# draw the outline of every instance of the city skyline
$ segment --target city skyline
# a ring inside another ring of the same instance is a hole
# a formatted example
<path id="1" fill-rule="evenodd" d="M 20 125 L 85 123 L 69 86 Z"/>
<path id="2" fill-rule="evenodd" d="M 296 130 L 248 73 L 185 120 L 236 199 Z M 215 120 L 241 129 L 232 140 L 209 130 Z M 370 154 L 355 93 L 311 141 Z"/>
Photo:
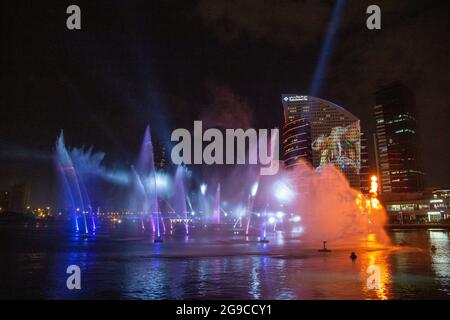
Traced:
<path id="1" fill-rule="evenodd" d="M 248 0 L 134 0 L 20 1 L 0 2 L 0 84 L 0 275 L 0 300 L 152 300 L 146 310 L 169 317 L 277 316 L 289 302 L 295 312 L 303 309 L 301 300 L 450 300 L 450 123 L 449 1 L 290 0 L 276 1 Z M 164 300 L 161 311 L 154 307 L 155 300 Z M 346 314 L 355 313 L 346 302 Z"/>
<path id="2" fill-rule="evenodd" d="M 368 175 L 362 179 L 362 180 L 368 183 L 369 180 L 368 177 L 369 174 L 377 174 L 382 181 L 383 175 L 378 167 L 380 165 L 377 161 L 378 150 L 376 146 L 377 140 L 375 137 L 377 132 L 375 129 L 374 136 L 374 140 L 368 142 L 366 141 L 364 147 L 360 141 L 367 138 L 362 138 L 364 134 L 364 128 L 360 128 L 360 120 L 350 113 L 345 109 L 335 105 L 335 108 L 342 110 L 343 114 L 348 114 L 356 123 L 357 121 L 358 131 L 360 136 L 359 141 L 359 152 L 361 153 L 363 148 L 367 148 L 367 144 L 370 145 L 374 144 L 370 149 L 369 156 L 366 155 L 366 158 L 362 159 L 360 154 L 358 160 L 354 160 L 359 164 L 361 170 L 361 166 L 364 162 L 369 161 L 369 164 L 365 166 L 363 175 Z M 310 104 L 309 100 L 314 100 L 321 101 L 327 104 L 334 105 L 334 104 L 330 102 L 305 95 L 282 94 L 282 105 L 283 121 L 274 127 L 283 127 L 287 124 L 291 125 L 292 124 L 302 119 L 293 119 L 292 116 L 290 120 L 286 119 L 288 111 L 288 104 L 290 101 L 284 99 L 291 97 L 305 97 L 302 101 L 297 100 L 293 100 L 293 104 L 300 103 L 300 104 L 305 103 L 309 106 Z M 153 143 L 155 143 L 157 147 L 157 152 L 155 153 L 156 159 L 158 162 L 161 170 L 167 170 L 167 164 L 162 167 L 162 163 L 168 163 L 169 166 L 172 165 L 170 159 L 166 153 L 166 149 L 171 147 L 175 144 L 165 143 L 161 140 L 156 140 L 153 138 Z M 29 189 L 33 182 L 32 178 L 28 177 L 24 179 L 13 180 L 12 184 L 8 186 L 8 185 L 3 184 L 2 189 L 2 193 L 7 191 L 11 194 L 11 190 L 16 186 L 22 185 Z M 316 167 L 320 165 L 323 161 L 319 161 L 318 155 L 312 156 L 312 148 L 309 156 L 302 155 L 301 157 L 305 157 Z M 369 187 L 360 183 L 360 178 L 358 172 L 358 182 L 354 179 L 350 178 L 350 181 L 349 181 L 353 188 L 362 190 Z M 55 205 L 57 202 L 50 200 L 44 201 L 40 200 L 34 202 L 35 204 L 35 208 L 49 205 Z M 394 81 L 393 83 L 381 87 L 376 91 L 377 95 L 383 88 L 389 88 L 393 86 L 402 86 L 406 88 L 405 90 L 408 90 L 405 85 L 398 81 Z M 426 182 L 426 173 L 422 176 L 420 181 L 421 189 L 407 190 L 403 192 L 414 192 L 423 191 L 424 179 Z M 282 147 L 284 144 L 284 137 L 280 137 L 280 155 L 281 159 L 285 160 L 286 155 Z M 381 102 L 375 105 L 375 114 L 372 120 L 375 122 L 379 121 L 376 114 Z M 447 186 L 430 186 L 427 188 L 428 192 Z M 30 203 L 30 191 L 28 191 L 27 202 Z M 102 150 L 98 150 L 95 146 L 90 146 L 96 151 L 102 152 Z M 54 188 L 58 185 L 52 185 L 52 182 L 47 185 Z M 407 104 L 406 109 L 410 108 L 415 109 L 415 106 L 410 107 L 409 108 Z M 310 146 L 314 144 L 310 137 Z M 317 139 L 319 135 L 315 134 L 315 139 Z M 49 156 L 46 158 L 51 158 L 54 156 Z M 156 133 L 157 138 L 161 139 Z M 414 146 L 420 149 L 420 146 Z M 379 190 L 383 193 L 383 189 Z M 394 192 L 402 192 L 398 190 Z M 297 112 L 300 116 L 300 111 Z M 326 112 L 324 110 L 324 117 Z M 186 128 L 190 131 L 192 129 Z M 295 112 L 292 114 L 297 114 Z M 127 167 L 125 165 L 123 168 Z M 371 159 L 372 161 L 368 160 Z"/>
<path id="3" fill-rule="evenodd" d="M 100 2 L 82 2 L 85 26 L 82 30 L 70 33 L 65 27 L 65 4 L 55 4 L 48 10 L 37 4 L 2 5 L 2 19 L 8 27 L 1 30 L 2 38 L 9 43 L 2 52 L 2 77 L 5 89 L 0 101 L 6 108 L 1 126 L 0 189 L 28 180 L 32 182 L 32 198 L 39 202 L 49 202 L 48 194 L 55 194 L 53 165 L 50 159 L 55 138 L 63 128 L 69 143 L 74 146 L 90 145 L 106 154 L 105 160 L 119 166 L 129 166 L 135 159 L 129 157 L 139 151 L 139 138 L 147 123 L 152 124 L 157 140 L 167 141 L 171 130 L 178 127 L 189 127 L 194 119 L 210 121 L 212 126 L 234 124 L 239 127 L 271 128 L 282 123 L 279 95 L 285 92 L 308 92 L 332 5 L 325 2 L 317 6 L 287 2 L 279 6 L 264 4 L 264 12 L 271 12 L 267 18 L 249 7 L 235 2 L 229 10 L 218 1 L 182 4 L 185 15 L 176 14 L 179 5 L 173 2 L 149 4 L 142 2 L 140 13 L 136 13 L 132 4 L 112 1 L 107 6 Z M 330 49 L 328 69 L 321 78 L 323 90 L 317 96 L 343 106 L 361 120 L 361 126 L 369 137 L 374 133 L 373 110 L 376 89 L 395 80 L 403 81 L 416 94 L 418 110 L 417 119 L 428 187 L 445 187 L 449 174 L 449 155 L 441 151 L 448 149 L 449 134 L 445 112 L 449 106 L 447 66 L 440 66 L 449 43 L 433 39 L 447 39 L 446 19 L 442 16 L 449 3 L 443 2 L 430 4 L 414 1 L 407 6 L 381 1 L 383 9 L 383 27 L 378 34 L 365 28 L 364 21 L 367 4 L 345 5 L 345 13 L 334 39 L 334 49 Z M 400 12 L 410 26 L 410 41 L 397 41 L 398 36 L 405 33 L 403 25 L 397 24 L 396 12 Z M 263 27 L 262 20 L 266 18 L 282 28 L 277 32 Z M 281 19 L 283 11 L 296 13 L 296 19 Z M 416 52 L 399 60 L 392 52 Z M 368 143 L 371 167 L 374 168 L 373 145 Z M 220 29 L 220 17 L 225 17 L 226 29 Z M 218 110 L 227 116 L 214 117 Z M 230 10 L 241 13 L 234 16 L 229 14 Z M 33 24 L 46 22 L 37 29 Z M 359 50 L 348 50 L 351 45 Z"/>

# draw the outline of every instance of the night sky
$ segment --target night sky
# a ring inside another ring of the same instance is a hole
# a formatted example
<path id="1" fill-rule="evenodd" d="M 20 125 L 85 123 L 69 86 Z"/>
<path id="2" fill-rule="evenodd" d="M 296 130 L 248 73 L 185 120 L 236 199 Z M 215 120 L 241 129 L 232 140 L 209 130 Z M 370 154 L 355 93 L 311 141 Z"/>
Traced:
<path id="1" fill-rule="evenodd" d="M 195 119 L 203 119 L 213 126 L 272 128 L 281 125 L 282 111 L 280 97 L 282 93 L 308 93 L 334 3 L 334 1 L 265 1 L 261 0 L 235 1 L 204 0 L 194 1 L 78 1 L 17 1 L 1 4 L 1 55 L 0 189 L 7 189 L 12 183 L 28 181 L 32 184 L 32 205 L 43 205 L 51 201 L 57 189 L 52 157 L 55 140 L 62 128 L 69 146 L 93 145 L 95 149 L 106 153 L 105 165 L 126 168 L 135 161 L 146 124 L 150 124 L 154 138 L 167 143 L 173 129 L 180 127 L 191 128 Z M 415 92 L 420 138 L 417 142 L 422 151 L 427 187 L 449 187 L 450 96 L 449 65 L 450 5 L 448 1 L 385 1 L 347 1 L 335 37 L 328 68 L 322 78 L 322 89 L 317 96 L 339 104 L 360 118 L 363 131 L 371 135 L 374 129 L 373 110 L 376 88 L 396 80 L 402 81 Z M 82 13 L 82 30 L 70 31 L 66 28 L 66 7 L 71 4 L 80 5 Z M 382 29 L 374 31 L 366 29 L 366 7 L 371 4 L 380 5 L 382 12 Z"/>

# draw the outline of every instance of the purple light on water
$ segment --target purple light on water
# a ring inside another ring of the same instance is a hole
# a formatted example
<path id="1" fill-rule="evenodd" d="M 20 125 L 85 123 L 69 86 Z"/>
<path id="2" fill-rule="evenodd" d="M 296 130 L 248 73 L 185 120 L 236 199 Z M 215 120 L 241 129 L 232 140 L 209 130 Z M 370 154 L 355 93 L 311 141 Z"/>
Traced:
<path id="1" fill-rule="evenodd" d="M 251 196 L 254 197 L 256 196 L 258 190 L 258 186 L 259 186 L 258 182 L 257 183 L 256 181 L 252 187 L 251 192 Z"/>
<path id="2" fill-rule="evenodd" d="M 188 214 L 186 204 L 186 198 L 184 186 L 184 169 L 182 166 L 178 166 L 176 170 L 175 179 L 175 200 L 174 207 L 176 214 L 184 216 L 185 222 L 185 229 L 186 235 L 189 234 L 188 218 Z"/>
<path id="3" fill-rule="evenodd" d="M 220 182 L 217 187 L 216 194 L 214 211 L 213 216 L 213 223 L 216 224 L 220 224 L 221 220 L 220 219 L 221 207 L 220 203 L 221 195 L 221 191 Z"/>
<path id="4" fill-rule="evenodd" d="M 257 180 L 252 186 L 250 195 L 248 199 L 247 208 L 247 218 L 246 235 L 248 235 L 252 216 L 253 207 L 254 199 L 257 193 L 259 185 L 259 183 Z"/>
<path id="5" fill-rule="evenodd" d="M 161 215 L 160 217 L 160 221 L 162 225 L 163 231 L 164 236 L 166 233 L 166 228 L 163 217 Z"/>

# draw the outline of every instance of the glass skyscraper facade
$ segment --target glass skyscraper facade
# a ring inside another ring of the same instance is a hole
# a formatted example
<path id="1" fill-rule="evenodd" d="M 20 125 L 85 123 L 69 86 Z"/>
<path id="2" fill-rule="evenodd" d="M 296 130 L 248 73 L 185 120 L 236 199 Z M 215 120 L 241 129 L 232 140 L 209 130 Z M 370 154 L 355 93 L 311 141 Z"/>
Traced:
<path id="1" fill-rule="evenodd" d="M 382 193 L 394 193 L 417 192 L 422 191 L 424 187 L 424 174 L 421 168 L 416 123 L 414 112 L 415 108 L 415 101 L 413 93 L 402 83 L 397 82 L 381 88 L 376 93 L 376 104 L 374 108 L 376 126 L 375 143 L 377 168 L 380 179 Z"/>

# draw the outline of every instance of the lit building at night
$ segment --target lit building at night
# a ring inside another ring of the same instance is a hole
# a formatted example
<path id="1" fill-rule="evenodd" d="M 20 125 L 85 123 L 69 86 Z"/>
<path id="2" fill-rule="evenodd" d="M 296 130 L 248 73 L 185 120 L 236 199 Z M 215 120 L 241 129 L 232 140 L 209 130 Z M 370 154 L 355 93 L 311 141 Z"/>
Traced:
<path id="1" fill-rule="evenodd" d="M 3 212 L 8 211 L 10 206 L 9 201 L 10 203 L 10 195 L 9 191 L 0 191 L 0 213 Z"/>
<path id="2" fill-rule="evenodd" d="M 344 173 L 353 188 L 360 189 L 361 185 L 360 177 L 361 169 L 361 139 L 360 120 L 348 111 L 333 103 L 319 98 L 304 95 L 290 94 L 282 94 L 282 101 L 284 112 L 284 120 L 282 140 L 283 156 L 285 168 L 295 168 L 301 158 L 307 161 L 318 170 L 325 164 L 332 163 Z M 301 186 L 301 181 L 296 184 Z M 366 167 L 367 162 L 363 162 Z"/>
<path id="3" fill-rule="evenodd" d="M 30 188 L 29 184 L 23 183 L 25 184 L 17 184 L 13 185 L 10 189 L 0 192 L 0 213 L 4 212 L 25 213 L 29 208 L 30 204 Z"/>
<path id="4" fill-rule="evenodd" d="M 361 133 L 361 156 L 360 175 L 359 173 L 360 181 L 360 189 L 363 194 L 368 195 L 370 192 L 370 175 L 369 160 L 369 156 L 367 144 L 367 139 L 365 134 Z"/>
<path id="5" fill-rule="evenodd" d="M 450 199 L 450 189 L 436 189 L 432 191 L 432 195 L 434 199 L 435 198 Z"/>
<path id="6" fill-rule="evenodd" d="M 413 94 L 407 87 L 398 82 L 382 88 L 376 92 L 376 104 L 374 108 L 376 125 L 376 133 L 374 137 L 378 175 L 380 176 L 381 188 L 381 193 L 405 193 L 422 191 L 424 187 L 423 182 L 423 178 L 424 174 L 421 168 L 418 146 L 418 139 L 416 125 L 416 120 L 414 114 L 415 103 Z"/>
<path id="7" fill-rule="evenodd" d="M 401 198 L 393 199 L 384 202 L 385 207 L 389 217 L 389 222 L 394 224 L 425 223 L 440 223 L 450 221 L 450 190 L 435 190 L 430 193 L 430 192 L 403 194 Z"/>

